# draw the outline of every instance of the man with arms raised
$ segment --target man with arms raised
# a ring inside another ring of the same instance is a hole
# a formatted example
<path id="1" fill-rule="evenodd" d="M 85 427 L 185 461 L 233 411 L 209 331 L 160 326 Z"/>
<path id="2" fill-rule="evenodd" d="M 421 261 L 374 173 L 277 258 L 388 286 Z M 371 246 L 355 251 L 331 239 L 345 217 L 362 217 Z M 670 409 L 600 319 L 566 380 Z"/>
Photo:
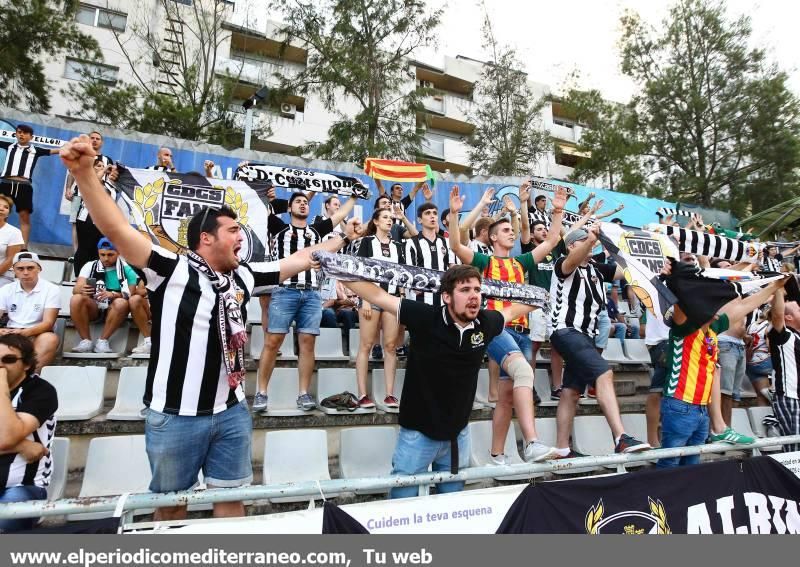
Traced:
<path id="1" fill-rule="evenodd" d="M 251 449 L 252 421 L 245 400 L 243 385 L 246 306 L 254 286 L 273 285 L 311 267 L 312 247 L 278 261 L 245 264 L 237 257 L 243 238 L 234 212 L 226 208 L 201 210 L 190 219 L 187 232 L 188 254 L 179 256 L 157 245 L 130 225 L 102 187 L 92 169 L 94 157 L 88 138 L 81 136 L 61 148 L 61 157 L 78 184 L 86 205 L 100 230 L 108 236 L 128 263 L 142 271 L 150 296 L 152 315 L 152 348 L 144 398 L 148 410 L 145 425 L 146 445 L 152 473 L 151 490 L 157 492 L 187 490 L 196 484 L 201 469 L 209 487 L 240 487 L 252 481 Z M 221 502 L 214 505 L 214 516 L 242 516 L 244 511 L 242 502 Z M 185 506 L 158 509 L 156 518 L 163 520 L 185 518 Z M 343 244 L 344 239 L 332 239 L 316 248 L 334 252 Z M 351 222 L 347 229 L 356 237 L 358 222 Z"/>

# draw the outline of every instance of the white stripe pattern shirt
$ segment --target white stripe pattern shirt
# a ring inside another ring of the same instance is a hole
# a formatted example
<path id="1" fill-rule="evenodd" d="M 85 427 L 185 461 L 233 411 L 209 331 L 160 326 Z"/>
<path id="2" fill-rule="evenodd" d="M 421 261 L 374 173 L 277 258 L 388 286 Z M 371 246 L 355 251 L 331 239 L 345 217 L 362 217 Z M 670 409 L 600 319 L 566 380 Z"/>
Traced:
<path id="1" fill-rule="evenodd" d="M 37 161 L 41 157 L 46 157 L 51 155 L 49 150 L 32 145 L 24 146 L 6 141 L 0 141 L 0 147 L 5 147 L 7 151 L 5 161 L 2 172 L 2 177 L 22 177 L 31 180 Z"/>
<path id="2" fill-rule="evenodd" d="M 274 215 L 270 215 L 268 222 L 268 230 L 270 234 L 273 249 L 272 258 L 277 259 L 283 259 L 300 250 L 311 247 L 321 242 L 323 237 L 333 231 L 334 227 L 331 219 L 325 219 L 312 225 L 300 227 L 285 223 Z M 315 270 L 306 270 L 281 283 L 285 286 L 302 285 L 317 288 L 319 283 Z"/>
<path id="3" fill-rule="evenodd" d="M 154 246 L 147 266 L 143 271 L 149 295 L 152 314 L 152 348 L 143 402 L 153 410 L 164 413 L 190 416 L 217 414 L 244 400 L 245 395 L 241 384 L 233 390 L 229 387 L 219 334 L 217 318 L 219 298 L 208 278 L 191 266 L 185 256 L 179 256 L 159 246 Z M 247 319 L 246 309 L 254 286 L 278 285 L 280 267 L 277 261 L 242 264 L 232 273 L 237 297 L 241 306 L 243 320 Z"/>
<path id="4" fill-rule="evenodd" d="M 554 267 L 554 276 L 551 281 L 552 321 L 554 331 L 571 328 L 589 336 L 594 337 L 597 333 L 597 317 L 602 310 L 606 309 L 605 282 L 612 282 L 615 271 L 615 267 L 605 264 L 599 264 L 591 262 L 586 266 L 579 266 L 569 274 L 565 275 L 562 269 L 566 256 L 557 260 Z"/>
<path id="5" fill-rule="evenodd" d="M 781 333 L 772 328 L 767 334 L 775 377 L 774 383 L 777 396 L 785 396 L 790 398 L 799 399 L 798 390 L 798 364 L 800 360 L 800 332 L 785 326 Z"/>
<path id="6" fill-rule="evenodd" d="M 418 235 L 406 241 L 405 262 L 409 265 L 440 271 L 445 271 L 451 266 L 457 263 L 456 257 L 450 248 L 448 240 L 437 234 L 431 242 L 420 232 Z M 441 306 L 441 297 L 439 293 L 425 292 L 416 294 L 416 300 L 424 302 L 437 308 Z"/>
<path id="7" fill-rule="evenodd" d="M 367 258 L 371 258 L 391 262 L 397 264 L 401 264 L 405 263 L 402 249 L 400 244 L 396 241 L 390 239 L 383 243 L 376 235 L 362 237 L 356 256 Z M 399 296 L 400 291 L 397 285 L 383 284 L 376 284 L 392 295 Z"/>

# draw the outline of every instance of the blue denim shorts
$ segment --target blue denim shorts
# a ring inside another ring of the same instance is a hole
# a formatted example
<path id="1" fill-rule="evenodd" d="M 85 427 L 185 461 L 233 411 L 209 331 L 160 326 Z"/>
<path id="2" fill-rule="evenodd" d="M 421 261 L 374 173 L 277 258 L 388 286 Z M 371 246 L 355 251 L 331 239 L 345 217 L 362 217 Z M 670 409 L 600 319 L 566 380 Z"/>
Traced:
<path id="1" fill-rule="evenodd" d="M 280 287 L 273 291 L 269 309 L 269 320 L 268 333 L 277 334 L 287 334 L 292 323 L 296 323 L 297 332 L 312 335 L 319 335 L 322 312 L 322 301 L 318 291 L 314 290 L 302 290 Z"/>
<path id="2" fill-rule="evenodd" d="M 214 487 L 240 487 L 252 482 L 251 446 L 252 420 L 246 401 L 242 402 L 218 414 L 198 416 L 183 416 L 163 413 L 148 409 L 145 424 L 145 441 L 152 474 L 152 480 L 149 487 L 152 492 L 166 492 L 191 489 L 198 482 L 198 473 L 202 470 L 205 482 Z"/>
<path id="3" fill-rule="evenodd" d="M 430 465 L 433 472 L 444 471 L 449 473 L 451 465 L 451 445 L 450 441 L 435 440 L 418 431 L 400 427 L 398 438 L 392 461 L 393 465 L 392 475 L 410 475 L 427 472 Z M 466 427 L 458 433 L 457 442 L 459 455 L 458 464 L 460 470 L 469 466 L 470 445 L 468 428 Z M 393 488 L 390 493 L 391 498 L 402 498 L 418 496 L 418 486 L 413 486 Z M 440 493 L 454 492 L 463 490 L 464 485 L 463 481 L 439 483 L 436 490 Z"/>
<path id="4" fill-rule="evenodd" d="M 6 503 L 39 500 L 43 500 L 47 499 L 47 490 L 42 487 L 34 485 L 24 485 L 4 489 L 0 489 L 0 503 Z M 32 530 L 36 525 L 39 518 L 14 518 L 8 519 L 0 520 L 0 533 L 24 530 Z"/>
<path id="5" fill-rule="evenodd" d="M 604 309 L 597 315 L 597 334 L 594 338 L 594 343 L 596 348 L 601 349 L 607 348 L 611 324 L 610 318 L 606 310 Z"/>
<path id="6" fill-rule="evenodd" d="M 669 340 L 665 340 L 648 347 L 651 360 L 652 372 L 649 392 L 653 393 L 662 393 L 664 389 L 667 371 L 666 362 L 669 344 Z"/>
<path id="7" fill-rule="evenodd" d="M 582 392 L 586 386 L 591 384 L 603 374 L 610 370 L 609 364 L 596 349 L 594 338 L 570 328 L 556 330 L 551 336 L 551 343 L 564 360 L 565 364 L 563 379 L 563 386 Z"/>
<path id="8" fill-rule="evenodd" d="M 772 360 L 768 358 L 761 362 L 753 365 L 749 364 L 746 367 L 746 374 L 752 383 L 760 379 L 768 379 L 773 371 Z"/>
<path id="9" fill-rule="evenodd" d="M 500 379 L 510 379 L 509 375 L 503 370 L 502 365 L 506 358 L 511 354 L 515 352 L 521 352 L 527 361 L 530 361 L 532 354 L 532 342 L 529 335 L 525 335 L 516 331 L 506 326 L 502 333 L 493 339 L 488 345 L 487 352 L 490 357 L 501 366 Z"/>
<path id="10" fill-rule="evenodd" d="M 729 396 L 738 401 L 740 398 L 742 385 L 745 375 L 746 358 L 744 345 L 728 341 L 719 341 L 719 349 L 718 362 L 721 368 L 721 372 L 720 389 L 721 393 Z"/>

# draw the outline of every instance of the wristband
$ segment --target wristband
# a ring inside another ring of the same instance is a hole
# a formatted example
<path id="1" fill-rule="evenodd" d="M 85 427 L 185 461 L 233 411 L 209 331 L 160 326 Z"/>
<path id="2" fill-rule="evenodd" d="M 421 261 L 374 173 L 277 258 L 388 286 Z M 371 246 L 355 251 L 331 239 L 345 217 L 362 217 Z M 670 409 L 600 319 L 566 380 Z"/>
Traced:
<path id="1" fill-rule="evenodd" d="M 342 241 L 343 246 L 346 246 L 351 243 L 351 240 L 343 233 L 341 233 L 342 239 L 343 243 Z"/>

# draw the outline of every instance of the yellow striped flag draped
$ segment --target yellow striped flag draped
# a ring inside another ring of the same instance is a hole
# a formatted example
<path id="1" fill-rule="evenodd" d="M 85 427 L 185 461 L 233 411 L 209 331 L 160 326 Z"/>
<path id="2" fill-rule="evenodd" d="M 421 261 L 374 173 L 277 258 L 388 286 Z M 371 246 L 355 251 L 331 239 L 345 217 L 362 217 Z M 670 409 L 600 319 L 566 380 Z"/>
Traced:
<path id="1" fill-rule="evenodd" d="M 367 158 L 365 162 L 364 170 L 366 174 L 375 179 L 402 182 L 420 182 L 430 180 L 432 182 L 435 180 L 433 172 L 428 164 L 410 162 L 375 158 Z"/>

